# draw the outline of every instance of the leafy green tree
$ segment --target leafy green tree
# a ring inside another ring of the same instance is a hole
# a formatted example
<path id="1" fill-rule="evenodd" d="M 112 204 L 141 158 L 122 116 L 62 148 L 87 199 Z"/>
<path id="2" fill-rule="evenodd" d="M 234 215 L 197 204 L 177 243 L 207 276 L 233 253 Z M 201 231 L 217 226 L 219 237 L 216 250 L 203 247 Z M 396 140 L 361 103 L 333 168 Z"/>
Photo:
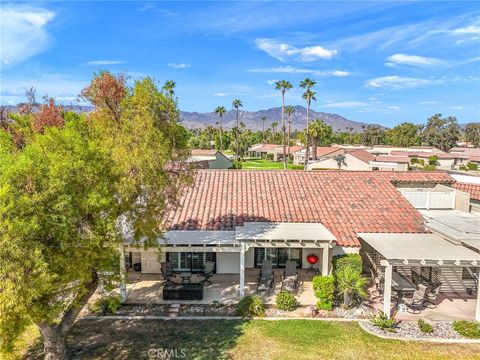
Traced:
<path id="1" fill-rule="evenodd" d="M 470 143 L 475 147 L 480 147 L 480 123 L 469 123 L 465 126 L 465 130 L 464 137 L 465 135 L 465 140 Z"/>
<path id="2" fill-rule="evenodd" d="M 307 104 L 306 126 L 305 135 L 305 141 L 306 151 L 305 164 L 306 166 L 310 158 L 309 149 L 310 145 L 309 140 L 309 118 L 311 102 L 312 100 L 316 100 L 315 95 L 317 94 L 311 90 L 316 84 L 316 82 L 309 78 L 307 78 L 300 82 L 300 87 L 306 90 L 302 96 L 306 100 Z"/>
<path id="3" fill-rule="evenodd" d="M 284 102 L 285 92 L 293 87 L 293 85 L 289 82 L 285 80 L 280 80 L 276 82 L 276 89 L 281 91 L 280 92 L 282 97 L 282 112 L 281 116 L 282 126 L 282 136 L 283 154 L 283 158 L 284 170 L 288 169 L 287 168 L 286 145 L 286 135 L 285 112 L 285 106 Z"/>
<path id="4" fill-rule="evenodd" d="M 222 119 L 223 115 L 227 112 L 226 111 L 225 107 L 221 106 L 219 106 L 215 109 L 215 113 L 218 114 L 220 119 L 219 124 L 219 131 L 220 151 L 223 151 L 223 138 Z"/>
<path id="5" fill-rule="evenodd" d="M 387 131 L 387 140 L 389 144 L 396 146 L 403 147 L 407 147 L 411 146 L 420 145 L 421 142 L 420 137 L 420 131 L 422 126 L 413 124 L 413 123 L 404 122 Z"/>
<path id="6" fill-rule="evenodd" d="M 101 71 L 81 94 L 95 105 L 95 110 L 86 117 L 70 113 L 63 113 L 63 124 L 57 123 L 44 126 L 41 131 L 32 127 L 32 136 L 27 138 L 21 147 L 16 146 L 13 136 L 5 130 L 0 130 L 0 290 L 0 347 L 8 351 L 15 339 L 29 323 L 36 323 L 42 335 L 46 359 L 68 359 L 65 338 L 79 312 L 100 284 L 111 285 L 125 276 L 119 265 L 119 250 L 123 245 L 124 228 L 128 228 L 133 241 L 142 239 L 147 247 L 155 245 L 162 230 L 161 221 L 168 208 L 176 204 L 180 188 L 191 181 L 191 173 L 185 170 L 184 162 L 189 153 L 187 146 L 187 131 L 179 124 L 175 101 L 158 90 L 150 78 L 137 81 L 130 90 L 126 87 L 124 77 Z"/>
<path id="7" fill-rule="evenodd" d="M 235 150 L 236 158 L 238 161 L 239 153 L 239 138 L 240 132 L 239 134 L 240 129 L 239 116 L 239 109 L 244 106 L 243 105 L 240 99 L 234 99 L 232 103 L 232 107 L 236 110 L 236 126 L 233 130 L 235 135 Z"/>
<path id="8" fill-rule="evenodd" d="M 310 138 L 312 142 L 312 159 L 316 159 L 317 146 L 320 144 L 330 144 L 331 142 L 332 130 L 332 126 L 325 124 L 321 119 L 315 119 L 310 125 Z"/>
<path id="9" fill-rule="evenodd" d="M 377 145 L 381 144 L 385 144 L 386 140 L 386 131 L 379 127 L 379 126 L 374 125 L 370 125 L 366 127 L 365 127 L 363 131 L 361 136 L 361 140 L 362 144 L 369 146 Z"/>
<path id="10" fill-rule="evenodd" d="M 460 138 L 460 128 L 455 117 L 451 116 L 443 119 L 441 114 L 436 114 L 429 118 L 425 127 L 422 133 L 422 142 L 427 145 L 436 147 L 444 151 L 447 151 L 456 145 Z"/>

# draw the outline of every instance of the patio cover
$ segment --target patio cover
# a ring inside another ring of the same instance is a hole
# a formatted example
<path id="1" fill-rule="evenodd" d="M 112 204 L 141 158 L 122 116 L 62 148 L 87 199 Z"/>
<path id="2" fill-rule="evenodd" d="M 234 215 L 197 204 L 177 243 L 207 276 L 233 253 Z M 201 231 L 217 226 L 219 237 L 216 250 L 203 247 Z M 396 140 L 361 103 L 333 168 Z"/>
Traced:
<path id="1" fill-rule="evenodd" d="M 322 223 L 287 223 L 265 222 L 245 222 L 243 226 L 237 226 L 235 230 L 237 240 L 242 241 L 318 241 L 325 241 L 332 242 L 337 241 L 335 237 Z"/>
<path id="2" fill-rule="evenodd" d="M 387 260 L 399 260 L 406 264 L 410 261 L 435 261 L 440 265 L 445 261 L 453 262 L 453 265 L 459 266 L 463 262 L 474 266 L 480 262 L 480 254 L 460 245 L 456 245 L 434 234 L 404 233 L 358 233 L 357 235 L 382 255 Z"/>
<path id="3" fill-rule="evenodd" d="M 239 243 L 235 238 L 235 231 L 217 231 L 197 230 L 193 231 L 185 230 L 171 230 L 166 233 L 164 237 L 159 239 L 159 243 L 160 245 L 199 246 L 232 246 L 239 245 Z"/>
<path id="4" fill-rule="evenodd" d="M 478 240 L 463 240 L 462 242 L 468 246 L 478 250 L 480 250 L 480 239 L 476 239 Z"/>

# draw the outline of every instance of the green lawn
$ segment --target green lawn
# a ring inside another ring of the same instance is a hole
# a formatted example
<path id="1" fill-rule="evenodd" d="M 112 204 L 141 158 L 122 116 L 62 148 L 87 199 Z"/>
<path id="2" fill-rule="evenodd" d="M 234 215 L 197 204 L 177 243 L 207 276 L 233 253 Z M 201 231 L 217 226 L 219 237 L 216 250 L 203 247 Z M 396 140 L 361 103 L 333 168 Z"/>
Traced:
<path id="1" fill-rule="evenodd" d="M 270 160 L 260 159 L 250 159 L 242 163 L 242 169 L 251 170 L 278 170 L 283 169 L 283 162 L 275 162 Z M 288 164 L 288 169 L 293 170 L 303 170 L 305 166 L 301 165 Z"/>
<path id="2" fill-rule="evenodd" d="M 186 359 L 230 359 L 234 360 L 291 359 L 296 360 L 319 359 L 406 359 L 410 360 L 431 359 L 480 359 L 480 345 L 474 344 L 439 344 L 397 341 L 380 339 L 366 333 L 355 323 L 297 320 L 280 321 L 200 320 L 189 321 L 133 320 L 106 320 L 82 320 L 77 323 L 68 339 L 69 347 L 72 357 L 84 360 L 91 359 L 148 359 L 147 353 L 149 349 L 177 350 L 177 359 L 184 353 Z M 27 358 L 36 359 L 41 357 L 39 347 L 30 350 Z"/>

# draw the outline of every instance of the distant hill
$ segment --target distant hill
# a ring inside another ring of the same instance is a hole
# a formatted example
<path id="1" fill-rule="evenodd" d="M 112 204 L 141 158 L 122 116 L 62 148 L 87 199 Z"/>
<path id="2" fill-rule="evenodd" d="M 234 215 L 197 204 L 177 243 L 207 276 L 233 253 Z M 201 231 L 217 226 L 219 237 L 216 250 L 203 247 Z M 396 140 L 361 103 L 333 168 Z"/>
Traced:
<path id="1" fill-rule="evenodd" d="M 261 118 L 266 116 L 265 127 L 269 128 L 272 122 L 276 122 L 281 123 L 281 107 L 276 107 L 265 110 L 253 111 L 240 111 L 239 119 L 245 124 L 247 128 L 254 130 L 261 130 L 263 125 Z M 324 121 L 326 124 L 331 125 L 334 131 L 345 131 L 351 127 L 354 132 L 362 131 L 362 126 L 367 126 L 368 124 L 351 120 L 336 114 L 312 111 L 311 109 L 310 114 L 310 119 L 318 118 Z M 208 125 L 214 126 L 219 120 L 218 115 L 213 112 L 204 113 L 192 112 L 182 112 L 181 113 L 182 122 L 189 128 L 196 127 L 204 127 Z M 292 128 L 297 130 L 305 128 L 306 116 L 306 108 L 299 106 L 295 106 L 295 111 L 292 117 Z M 228 110 L 223 117 L 223 124 L 225 128 L 230 128 L 236 125 L 236 110 Z"/>
<path id="2" fill-rule="evenodd" d="M 262 124 L 261 118 L 266 116 L 265 127 L 270 127 L 272 122 L 276 122 L 281 123 L 281 107 L 276 107 L 265 110 L 253 111 L 240 111 L 239 118 L 245 124 L 247 128 L 254 130 L 262 130 Z M 336 114 L 312 111 L 311 109 L 310 114 L 311 119 L 319 118 L 327 124 L 332 126 L 333 131 L 346 131 L 350 128 L 353 128 L 353 132 L 358 132 L 362 131 L 362 126 L 366 126 L 370 124 L 351 120 Z M 189 128 L 202 128 L 208 125 L 215 126 L 219 119 L 218 115 L 213 112 L 202 113 L 181 111 L 181 118 L 184 125 Z M 292 116 L 292 129 L 297 130 L 305 129 L 306 113 L 306 108 L 299 106 L 295 106 L 295 111 Z M 236 122 L 236 114 L 235 110 L 228 110 L 223 117 L 223 126 L 227 129 L 232 128 Z M 80 112 L 88 112 L 92 110 L 93 106 L 73 105 L 63 106 L 71 111 Z M 16 112 L 17 106 L 8 105 L 1 107 L 11 112 Z"/>

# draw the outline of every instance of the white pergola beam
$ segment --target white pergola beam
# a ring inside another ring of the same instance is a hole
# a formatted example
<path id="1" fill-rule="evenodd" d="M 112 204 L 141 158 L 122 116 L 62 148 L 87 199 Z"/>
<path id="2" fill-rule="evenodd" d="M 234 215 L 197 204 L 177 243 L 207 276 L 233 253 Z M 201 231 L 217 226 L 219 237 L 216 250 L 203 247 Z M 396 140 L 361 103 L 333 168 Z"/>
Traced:
<path id="1" fill-rule="evenodd" d="M 323 276 L 327 276 L 329 273 L 330 254 L 329 248 L 328 246 L 324 246 L 322 252 L 322 274 Z"/>
<path id="2" fill-rule="evenodd" d="M 383 310 L 388 319 L 389 318 L 391 317 L 391 303 L 392 283 L 392 279 L 393 267 L 391 264 L 387 264 L 385 267 L 384 289 L 384 308 Z"/>
<path id="3" fill-rule="evenodd" d="M 239 283 L 240 291 L 240 296 L 244 298 L 245 292 L 245 254 L 247 250 L 247 248 L 246 243 L 242 242 L 241 244 L 240 257 L 240 285 Z"/>
<path id="4" fill-rule="evenodd" d="M 123 303 L 127 300 L 126 281 L 126 266 L 125 261 L 124 246 L 120 244 L 119 253 L 120 258 L 119 264 L 120 262 L 120 285 L 119 289 L 120 295 L 120 302 Z"/>

